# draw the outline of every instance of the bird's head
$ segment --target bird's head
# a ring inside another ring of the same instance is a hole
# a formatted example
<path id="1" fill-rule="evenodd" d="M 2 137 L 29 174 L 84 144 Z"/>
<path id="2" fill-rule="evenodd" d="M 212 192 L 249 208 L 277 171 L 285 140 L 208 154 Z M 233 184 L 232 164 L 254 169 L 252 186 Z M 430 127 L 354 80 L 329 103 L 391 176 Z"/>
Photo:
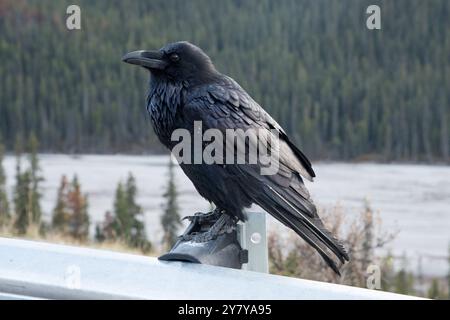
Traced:
<path id="1" fill-rule="evenodd" d="M 182 41 L 169 44 L 156 51 L 150 51 L 144 50 L 129 52 L 121 59 L 127 63 L 141 66 L 149 70 L 152 74 L 158 78 L 167 78 L 173 81 L 189 81 L 193 79 L 199 80 L 203 77 L 208 78 L 215 74 L 216 70 L 209 57 L 198 47 L 186 41 Z"/>

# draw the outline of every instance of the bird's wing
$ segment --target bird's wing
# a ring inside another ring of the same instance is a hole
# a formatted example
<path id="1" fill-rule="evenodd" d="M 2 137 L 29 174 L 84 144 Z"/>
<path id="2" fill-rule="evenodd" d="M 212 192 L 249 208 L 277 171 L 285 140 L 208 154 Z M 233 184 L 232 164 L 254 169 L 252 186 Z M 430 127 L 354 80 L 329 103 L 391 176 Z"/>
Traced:
<path id="1" fill-rule="evenodd" d="M 311 245 L 315 248 L 333 270 L 339 274 L 337 266 L 330 256 L 330 250 L 342 263 L 349 258 L 343 246 L 324 226 L 318 215 L 315 207 L 301 177 L 312 180 L 315 175 L 310 162 L 302 152 L 290 142 L 286 134 L 276 121 L 263 109 L 233 80 L 225 77 L 223 83 L 207 85 L 198 88 L 191 94 L 183 108 L 183 116 L 187 121 L 200 120 L 204 129 L 216 128 L 220 130 L 225 134 L 225 129 L 256 129 L 266 133 L 267 140 L 264 141 L 266 146 L 270 144 L 271 130 L 276 130 L 279 135 L 279 169 L 274 175 L 261 175 L 259 165 L 247 165 L 227 166 L 225 170 L 230 170 L 230 174 L 245 177 L 239 180 L 244 190 L 252 190 L 249 196 L 259 205 L 281 222 L 292 229 Z M 248 184 L 258 184 L 258 189 L 253 185 Z M 258 135 L 259 140 L 265 140 Z"/>
<path id="2" fill-rule="evenodd" d="M 243 126 L 253 128 L 256 126 L 270 130 L 275 130 L 277 131 L 283 145 L 281 149 L 280 157 L 293 171 L 297 171 L 303 177 L 311 181 L 315 176 L 311 163 L 307 158 L 290 140 L 280 125 L 231 78 L 226 77 L 223 84 L 219 85 L 215 84 L 207 86 L 206 90 L 209 97 L 210 106 L 214 108 L 216 112 L 214 114 L 216 118 L 227 117 L 234 121 L 243 122 Z"/>

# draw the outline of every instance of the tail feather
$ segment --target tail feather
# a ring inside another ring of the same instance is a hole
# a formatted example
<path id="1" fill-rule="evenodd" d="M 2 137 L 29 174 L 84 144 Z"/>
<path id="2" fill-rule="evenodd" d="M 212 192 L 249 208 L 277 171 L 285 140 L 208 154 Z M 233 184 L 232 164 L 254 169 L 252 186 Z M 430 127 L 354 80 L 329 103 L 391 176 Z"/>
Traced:
<path id="1" fill-rule="evenodd" d="M 349 260 L 348 255 L 344 247 L 324 226 L 320 219 L 315 212 L 315 207 L 305 199 L 294 198 L 288 193 L 278 190 L 266 185 L 264 193 L 259 198 L 258 204 L 281 222 L 292 229 L 309 244 L 314 247 L 326 262 L 336 273 L 340 275 L 339 269 L 329 253 L 328 249 L 343 263 Z M 311 205 L 314 207 L 313 213 L 309 210 Z M 285 194 L 282 197 L 281 193 Z"/>
<path id="2" fill-rule="evenodd" d="M 348 259 L 348 255 L 345 249 L 341 243 L 327 230 L 325 228 L 322 222 L 315 212 L 315 206 L 313 213 L 315 218 L 309 218 L 304 214 L 305 210 L 297 210 L 294 204 L 287 200 L 285 196 L 283 196 L 273 188 L 269 187 L 275 196 L 275 198 L 281 200 L 281 203 L 288 212 L 299 220 L 299 222 L 307 228 L 321 240 L 321 241 L 325 243 L 330 250 L 332 250 L 341 261 L 343 263 Z M 310 217 L 312 212 L 308 211 Z"/>

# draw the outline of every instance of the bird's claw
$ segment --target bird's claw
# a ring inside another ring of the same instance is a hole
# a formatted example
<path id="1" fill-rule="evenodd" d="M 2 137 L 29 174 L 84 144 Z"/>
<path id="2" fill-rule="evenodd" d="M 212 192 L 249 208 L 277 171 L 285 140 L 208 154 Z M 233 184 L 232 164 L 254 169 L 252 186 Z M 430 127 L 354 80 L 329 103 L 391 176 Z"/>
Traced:
<path id="1" fill-rule="evenodd" d="M 213 223 L 208 231 L 202 232 L 194 232 L 180 236 L 183 241 L 191 241 L 199 243 L 204 242 L 210 241 L 215 239 L 219 236 L 228 233 L 232 233 L 236 229 L 237 221 L 236 219 L 220 211 L 214 211 L 206 214 L 202 213 L 200 215 L 196 214 L 193 216 L 186 217 L 188 218 L 192 217 L 192 221 L 198 219 L 196 222 L 201 224 L 203 222 Z"/>
<path id="2" fill-rule="evenodd" d="M 193 215 L 183 217 L 182 219 L 183 221 L 187 220 L 191 222 L 193 222 L 195 219 L 199 224 L 203 224 L 205 222 L 210 222 L 216 220 L 217 220 L 218 216 L 220 212 L 216 210 L 215 210 L 208 212 L 204 213 L 202 212 L 198 212 Z"/>

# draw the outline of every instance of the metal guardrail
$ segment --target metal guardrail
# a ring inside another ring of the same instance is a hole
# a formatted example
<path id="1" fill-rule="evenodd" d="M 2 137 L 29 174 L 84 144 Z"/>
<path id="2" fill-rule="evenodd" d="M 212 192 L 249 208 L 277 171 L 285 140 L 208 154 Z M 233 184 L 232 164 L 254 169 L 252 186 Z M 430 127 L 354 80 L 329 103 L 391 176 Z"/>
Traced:
<path id="1" fill-rule="evenodd" d="M 214 299 L 235 299 L 239 300 L 252 299 L 413 299 L 414 297 L 352 287 L 272 275 L 256 272 L 180 262 L 163 262 L 151 257 L 40 242 L 4 238 L 0 238 L 0 299 Z"/>

